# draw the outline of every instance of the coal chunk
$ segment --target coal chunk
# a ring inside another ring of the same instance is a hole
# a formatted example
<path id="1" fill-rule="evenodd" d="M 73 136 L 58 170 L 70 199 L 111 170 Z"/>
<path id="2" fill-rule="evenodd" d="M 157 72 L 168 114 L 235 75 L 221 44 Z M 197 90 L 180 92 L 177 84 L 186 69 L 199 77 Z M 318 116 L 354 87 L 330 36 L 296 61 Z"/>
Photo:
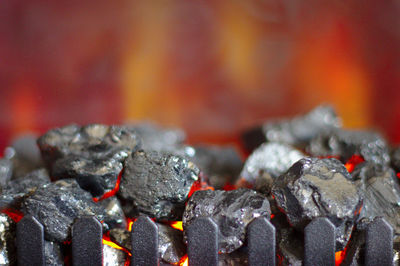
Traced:
<path id="1" fill-rule="evenodd" d="M 160 126 L 153 123 L 147 122 L 144 122 L 136 124 L 126 126 L 133 131 L 141 138 L 142 142 L 142 149 L 149 151 L 169 151 L 176 146 L 180 146 L 186 140 L 186 135 L 184 131 L 180 129 L 176 128 L 164 128 Z"/>
<path id="2" fill-rule="evenodd" d="M 256 190 L 268 194 L 271 188 L 273 180 L 288 170 L 292 165 L 305 156 L 302 152 L 286 144 L 271 142 L 269 143 L 264 143 L 251 154 L 246 161 L 240 176 L 245 179 L 248 183 L 256 185 Z"/>
<path id="3" fill-rule="evenodd" d="M 181 220 L 185 201 L 187 200 L 191 187 L 196 180 L 198 180 L 199 170 L 193 163 L 182 157 L 163 153 L 139 151 L 132 154 L 126 161 L 118 195 L 122 198 L 131 202 L 141 212 L 157 219 L 166 220 L 176 219 Z"/>
<path id="4" fill-rule="evenodd" d="M 49 241 L 45 241 L 45 265 L 59 266 L 63 266 L 64 264 L 64 258 L 61 247 L 61 244 L 59 243 Z"/>
<path id="5" fill-rule="evenodd" d="M 112 228 L 125 228 L 126 226 L 126 221 L 123 209 L 119 201 L 116 197 L 111 197 L 103 200 L 97 203 L 99 205 L 103 208 L 105 212 L 105 216 L 103 226 L 103 230 L 108 230 Z"/>
<path id="6" fill-rule="evenodd" d="M 335 110 L 331 106 L 321 105 L 312 110 L 308 113 L 303 115 L 297 116 L 291 119 L 284 119 L 273 121 L 269 121 L 260 126 L 245 132 L 242 137 L 245 146 L 250 152 L 264 142 L 279 142 L 302 147 L 306 145 L 312 138 L 323 132 L 328 132 L 341 126 L 341 119 L 336 114 Z"/>
<path id="7" fill-rule="evenodd" d="M 120 126 L 109 126 L 98 124 L 93 124 L 81 127 L 75 125 L 71 125 L 51 130 L 39 138 L 38 142 L 43 158 L 47 164 L 54 179 L 75 178 L 82 188 L 91 192 L 93 196 L 101 196 L 106 192 L 114 188 L 124 160 L 128 157 L 130 153 L 140 148 L 141 143 L 138 136 L 131 130 L 126 127 Z"/>
<path id="8" fill-rule="evenodd" d="M 358 193 L 357 187 L 352 183 L 350 175 L 342 163 L 335 159 L 303 158 L 292 166 L 287 172 L 275 180 L 273 185 L 272 192 L 277 204 L 285 213 L 289 222 L 296 228 L 302 230 L 312 220 L 317 217 L 327 217 L 336 227 L 336 246 L 337 250 L 342 250 L 345 246 L 350 236 L 355 221 L 362 204 L 362 199 Z"/>
<path id="9" fill-rule="evenodd" d="M 16 233 L 16 223 L 10 218 L 5 214 L 1 213 L 0 216 L 0 265 L 16 265 L 16 247 L 15 243 Z"/>
<path id="10" fill-rule="evenodd" d="M 392 151 L 391 156 L 391 165 L 394 169 L 396 172 L 400 172 L 400 147 L 398 147 Z"/>
<path id="11" fill-rule="evenodd" d="M 71 227 L 75 219 L 85 215 L 94 215 L 98 220 L 106 222 L 110 218 L 107 217 L 103 206 L 94 202 L 90 194 L 81 188 L 74 179 L 65 179 L 50 183 L 39 188 L 25 197 L 22 203 L 21 210 L 25 215 L 29 214 L 37 218 L 40 223 L 44 226 L 45 235 L 45 239 L 51 241 L 62 242 L 69 239 Z"/>
<path id="12" fill-rule="evenodd" d="M 177 265 L 182 257 L 186 254 L 186 247 L 183 241 L 183 232 L 179 230 L 172 228 L 171 226 L 158 223 L 156 223 L 158 230 L 158 237 L 159 241 L 158 252 L 160 258 L 163 262 L 172 264 Z M 124 229 L 112 229 L 110 232 L 110 238 L 115 242 L 131 251 L 131 236 L 130 232 Z"/>
<path id="13" fill-rule="evenodd" d="M 242 248 L 240 249 L 228 254 L 227 253 L 223 253 L 218 255 L 218 266 L 244 266 L 248 265 L 248 253 Z"/>
<path id="14" fill-rule="evenodd" d="M 13 174 L 13 178 L 18 178 L 23 176 L 37 169 L 44 167 L 40 152 L 36 142 L 38 136 L 34 134 L 30 133 L 26 133 L 19 136 L 13 140 L 11 145 L 5 149 L 5 156 L 12 161 L 14 167 Z"/>
<path id="15" fill-rule="evenodd" d="M 11 178 L 13 173 L 13 162 L 5 158 L 2 159 L 0 159 L 0 186 L 4 186 Z"/>
<path id="16" fill-rule="evenodd" d="M 347 130 L 342 129 L 333 131 L 327 134 L 321 134 L 312 140 L 306 150 L 313 156 L 339 156 L 344 163 L 354 155 L 360 155 L 367 161 L 373 162 L 376 164 L 388 165 L 390 163 L 390 159 L 388 145 L 385 139 L 378 133 L 371 131 Z"/>
<path id="17" fill-rule="evenodd" d="M 253 219 L 261 216 L 270 217 L 271 212 L 269 203 L 266 197 L 250 189 L 242 188 L 237 190 L 227 191 L 223 191 L 219 190 L 215 191 L 210 190 L 202 191 L 196 191 L 191 197 L 187 203 L 183 217 L 183 226 L 185 230 L 191 224 L 193 220 L 199 217 L 209 217 L 219 226 L 219 236 L 218 240 L 219 252 L 224 253 L 230 253 L 242 246 L 245 239 L 246 227 Z"/>
<path id="18" fill-rule="evenodd" d="M 217 189 L 222 189 L 226 183 L 234 184 L 239 176 L 241 170 L 243 166 L 243 163 L 236 149 L 232 146 L 224 146 L 202 145 L 194 146 L 195 153 L 192 159 L 195 164 L 197 165 L 207 178 L 211 186 Z"/>
<path id="19" fill-rule="evenodd" d="M 364 162 L 356 167 L 352 174 L 355 181 L 355 184 L 363 196 L 363 208 L 362 206 L 360 217 L 370 221 L 379 216 L 384 218 L 393 228 L 395 235 L 400 235 L 400 187 L 395 173 L 391 168 L 369 162 Z"/>
<path id="20" fill-rule="evenodd" d="M 123 250 L 112 247 L 108 245 L 103 244 L 103 266 L 121 266 L 125 265 L 125 261 L 126 261 L 128 256 L 127 255 Z"/>
<path id="21" fill-rule="evenodd" d="M 35 191 L 37 188 L 49 183 L 50 183 L 50 178 L 45 168 L 40 168 L 42 169 L 35 170 L 20 178 L 9 181 L 3 188 L 2 192 L 0 196 L 0 208 L 13 207 L 17 206 L 19 201 L 28 193 Z"/>

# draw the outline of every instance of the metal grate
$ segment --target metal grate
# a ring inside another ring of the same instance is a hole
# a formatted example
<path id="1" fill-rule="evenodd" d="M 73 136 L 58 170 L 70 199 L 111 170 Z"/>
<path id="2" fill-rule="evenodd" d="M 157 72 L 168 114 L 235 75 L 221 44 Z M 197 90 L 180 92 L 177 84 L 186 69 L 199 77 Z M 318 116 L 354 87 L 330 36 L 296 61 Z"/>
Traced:
<path id="1" fill-rule="evenodd" d="M 202 217 L 195 220 L 187 229 L 189 266 L 216 266 L 218 262 L 218 226 L 209 218 Z M 72 260 L 74 265 L 102 265 L 102 225 L 93 217 L 82 217 L 75 222 L 72 229 Z M 317 218 L 306 227 L 304 237 L 304 265 L 335 265 L 335 226 L 326 218 Z M 275 250 L 275 228 L 265 217 L 259 217 L 249 225 L 247 238 L 249 261 L 249 266 L 275 265 L 276 261 Z M 25 216 L 17 225 L 17 252 L 19 265 L 44 265 L 44 232 L 43 227 L 33 216 Z M 393 265 L 393 229 L 383 218 L 376 218 L 368 227 L 366 231 L 366 242 L 365 265 Z M 141 216 L 134 224 L 132 230 L 132 254 L 131 265 L 159 265 L 157 250 L 158 242 L 158 230 L 156 224 L 147 217 Z"/>

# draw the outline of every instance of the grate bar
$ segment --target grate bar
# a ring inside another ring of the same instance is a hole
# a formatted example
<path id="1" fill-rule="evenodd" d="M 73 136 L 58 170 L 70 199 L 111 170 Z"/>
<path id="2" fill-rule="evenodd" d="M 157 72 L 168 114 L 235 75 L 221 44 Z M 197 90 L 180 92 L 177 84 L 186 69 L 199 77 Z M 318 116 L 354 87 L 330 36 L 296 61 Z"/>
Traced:
<path id="1" fill-rule="evenodd" d="M 260 217 L 250 222 L 247 235 L 248 241 L 248 246 L 249 250 L 248 254 L 249 266 L 275 266 L 275 228 L 267 219 L 266 217 Z"/>
<path id="2" fill-rule="evenodd" d="M 29 215 L 21 219 L 17 225 L 17 255 L 18 265 L 45 266 L 44 239 L 44 232 L 43 227 L 37 220 L 37 219 Z"/>
<path id="3" fill-rule="evenodd" d="M 393 230 L 391 226 L 381 217 L 377 217 L 369 225 L 366 231 L 366 239 L 365 266 L 371 266 L 375 265 L 386 266 L 393 265 Z"/>
<path id="4" fill-rule="evenodd" d="M 147 265 L 145 266 L 159 265 L 158 242 L 158 228 L 156 224 L 149 218 L 145 216 L 140 216 L 133 225 L 131 234 L 132 248 L 132 253 L 131 266 L 136 266 Z"/>
<path id="5" fill-rule="evenodd" d="M 189 265 L 192 266 L 217 266 L 218 262 L 218 228 L 216 224 L 208 217 L 201 217 L 194 220 L 188 227 L 186 231 L 188 240 L 188 249 Z"/>
<path id="6" fill-rule="evenodd" d="M 102 266 L 102 225 L 95 217 L 91 216 L 88 216 L 77 219 L 72 228 L 72 257 L 73 265 L 81 265 Z"/>
<path id="7" fill-rule="evenodd" d="M 305 266 L 326 265 L 335 265 L 335 226 L 326 218 L 316 218 L 307 225 L 305 229 L 304 236 L 304 262 Z"/>

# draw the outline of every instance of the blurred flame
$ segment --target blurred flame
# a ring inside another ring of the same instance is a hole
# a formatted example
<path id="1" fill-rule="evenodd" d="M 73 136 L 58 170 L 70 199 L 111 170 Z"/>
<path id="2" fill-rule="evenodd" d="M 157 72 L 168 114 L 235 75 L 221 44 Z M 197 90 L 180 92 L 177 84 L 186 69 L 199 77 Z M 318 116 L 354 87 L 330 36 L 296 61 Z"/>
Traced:
<path id="1" fill-rule="evenodd" d="M 346 162 L 345 166 L 349 173 L 352 173 L 355 167 L 359 164 L 365 161 L 363 157 L 359 155 L 354 155 Z"/>
<path id="2" fill-rule="evenodd" d="M 183 231 L 183 228 L 182 221 L 173 221 L 175 222 L 171 222 L 170 226 L 181 231 Z"/>
<path id="3" fill-rule="evenodd" d="M 188 263 L 188 256 L 187 254 L 185 255 L 180 259 L 179 266 L 186 266 L 190 265 Z"/>
<path id="4" fill-rule="evenodd" d="M 123 247 L 112 241 L 111 241 L 109 237 L 105 235 L 103 235 L 102 242 L 105 245 L 112 247 L 112 248 L 124 251 L 127 255 L 131 256 L 132 255 L 129 250 Z"/>

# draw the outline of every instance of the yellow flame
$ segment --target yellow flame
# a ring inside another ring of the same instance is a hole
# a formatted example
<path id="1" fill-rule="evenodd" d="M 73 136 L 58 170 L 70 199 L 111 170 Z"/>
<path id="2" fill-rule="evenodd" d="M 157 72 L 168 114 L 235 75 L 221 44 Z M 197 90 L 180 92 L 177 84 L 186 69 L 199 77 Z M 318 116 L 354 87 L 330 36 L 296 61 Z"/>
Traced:
<path id="1" fill-rule="evenodd" d="M 172 227 L 181 231 L 183 231 L 182 221 L 176 221 L 171 223 L 171 227 Z"/>
<path id="2" fill-rule="evenodd" d="M 179 266 L 187 266 L 189 265 L 188 260 L 188 255 L 184 255 L 181 259 L 179 263 Z"/>

